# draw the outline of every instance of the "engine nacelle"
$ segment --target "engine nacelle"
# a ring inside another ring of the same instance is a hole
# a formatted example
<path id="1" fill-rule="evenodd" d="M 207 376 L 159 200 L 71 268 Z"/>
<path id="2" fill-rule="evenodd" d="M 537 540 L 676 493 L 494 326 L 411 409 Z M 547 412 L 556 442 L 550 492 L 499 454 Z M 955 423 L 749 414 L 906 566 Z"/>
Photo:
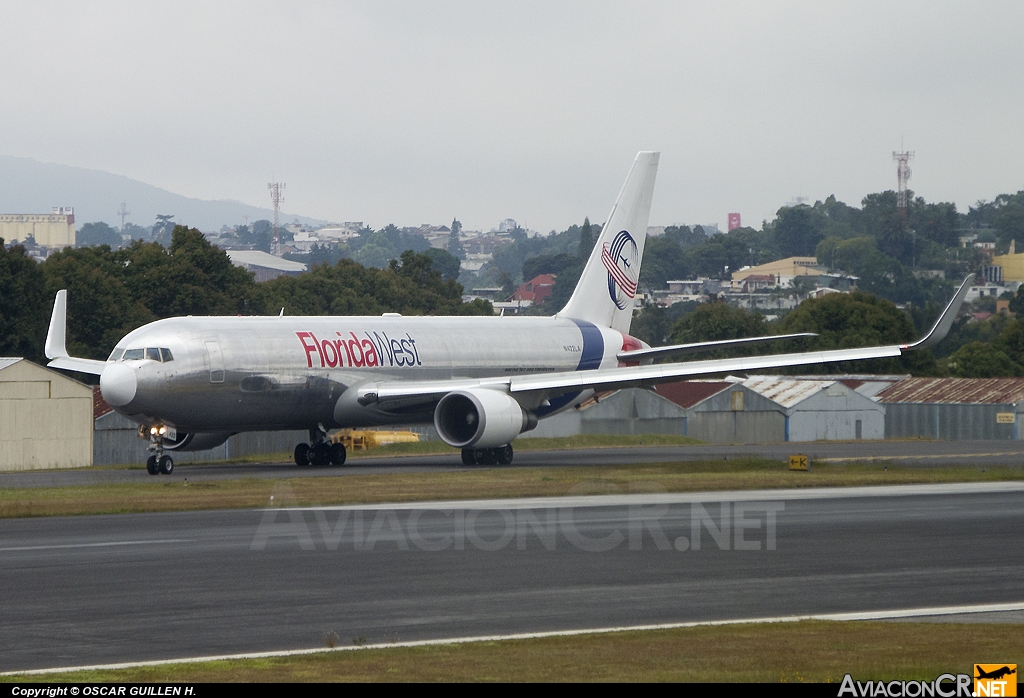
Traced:
<path id="1" fill-rule="evenodd" d="M 434 424 L 442 440 L 456 448 L 492 448 L 508 444 L 531 423 L 526 414 L 515 399 L 503 392 L 487 389 L 470 389 L 450 392 L 439 401 L 434 413 Z"/>
<path id="2" fill-rule="evenodd" d="M 171 451 L 200 451 L 214 448 L 224 443 L 232 434 L 221 432 L 205 433 L 191 433 L 177 432 L 174 438 L 163 438 L 163 449 Z"/>

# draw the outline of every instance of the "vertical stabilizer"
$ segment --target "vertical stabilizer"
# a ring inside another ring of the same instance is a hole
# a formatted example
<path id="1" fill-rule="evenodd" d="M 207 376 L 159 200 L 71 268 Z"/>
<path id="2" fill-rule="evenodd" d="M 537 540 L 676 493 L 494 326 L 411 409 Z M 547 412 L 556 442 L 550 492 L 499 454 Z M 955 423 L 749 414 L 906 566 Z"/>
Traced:
<path id="1" fill-rule="evenodd" d="M 644 151 L 638 154 L 614 206 L 591 253 L 574 293 L 558 316 L 581 320 L 628 333 L 633 311 L 633 303 L 639 277 L 659 157 L 660 153 Z"/>

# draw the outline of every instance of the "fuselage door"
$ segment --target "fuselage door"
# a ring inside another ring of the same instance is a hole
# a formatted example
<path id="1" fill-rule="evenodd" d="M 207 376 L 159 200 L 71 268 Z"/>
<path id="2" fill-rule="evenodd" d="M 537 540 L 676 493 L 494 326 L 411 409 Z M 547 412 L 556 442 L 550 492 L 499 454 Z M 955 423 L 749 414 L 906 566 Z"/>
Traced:
<path id="1" fill-rule="evenodd" d="M 210 373 L 210 383 L 224 383 L 224 364 L 221 349 L 217 341 L 206 341 L 205 344 L 209 361 Z"/>

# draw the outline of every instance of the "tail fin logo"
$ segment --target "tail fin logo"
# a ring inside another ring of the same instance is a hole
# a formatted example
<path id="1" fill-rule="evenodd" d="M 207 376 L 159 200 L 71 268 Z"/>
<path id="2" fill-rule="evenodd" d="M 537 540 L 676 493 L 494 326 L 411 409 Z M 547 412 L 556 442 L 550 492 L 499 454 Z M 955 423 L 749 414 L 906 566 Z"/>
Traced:
<path id="1" fill-rule="evenodd" d="M 608 273 L 608 288 L 611 299 L 619 310 L 626 310 L 627 303 L 631 303 L 635 296 L 637 288 L 640 263 L 637 244 L 631 235 L 625 230 L 620 230 L 610 243 L 605 243 L 602 252 L 602 262 Z"/>

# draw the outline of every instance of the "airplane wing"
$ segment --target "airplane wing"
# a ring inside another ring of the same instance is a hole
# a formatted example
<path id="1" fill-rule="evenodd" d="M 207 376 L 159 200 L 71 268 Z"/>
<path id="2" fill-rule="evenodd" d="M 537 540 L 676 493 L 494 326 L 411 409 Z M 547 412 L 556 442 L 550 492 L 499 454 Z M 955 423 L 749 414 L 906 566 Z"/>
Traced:
<path id="1" fill-rule="evenodd" d="M 666 356 L 688 354 L 727 348 L 733 348 L 750 345 L 796 338 L 806 338 L 818 336 L 814 333 L 794 333 L 796 334 L 778 335 L 713 341 L 647 348 L 620 352 L 616 357 L 622 361 L 635 361 L 649 359 L 658 359 Z"/>
<path id="2" fill-rule="evenodd" d="M 911 344 L 832 350 L 671 363 L 645 366 L 636 366 L 482 379 L 447 381 L 401 382 L 393 381 L 367 384 L 358 388 L 357 398 L 362 405 L 400 400 L 439 398 L 455 389 L 487 388 L 505 391 L 514 395 L 518 393 L 542 392 L 555 395 L 587 389 L 614 390 L 631 387 L 644 387 L 704 375 L 877 358 L 896 357 L 906 352 L 932 347 L 945 337 L 956 318 L 974 277 L 970 275 L 964 281 L 927 335 Z"/>

